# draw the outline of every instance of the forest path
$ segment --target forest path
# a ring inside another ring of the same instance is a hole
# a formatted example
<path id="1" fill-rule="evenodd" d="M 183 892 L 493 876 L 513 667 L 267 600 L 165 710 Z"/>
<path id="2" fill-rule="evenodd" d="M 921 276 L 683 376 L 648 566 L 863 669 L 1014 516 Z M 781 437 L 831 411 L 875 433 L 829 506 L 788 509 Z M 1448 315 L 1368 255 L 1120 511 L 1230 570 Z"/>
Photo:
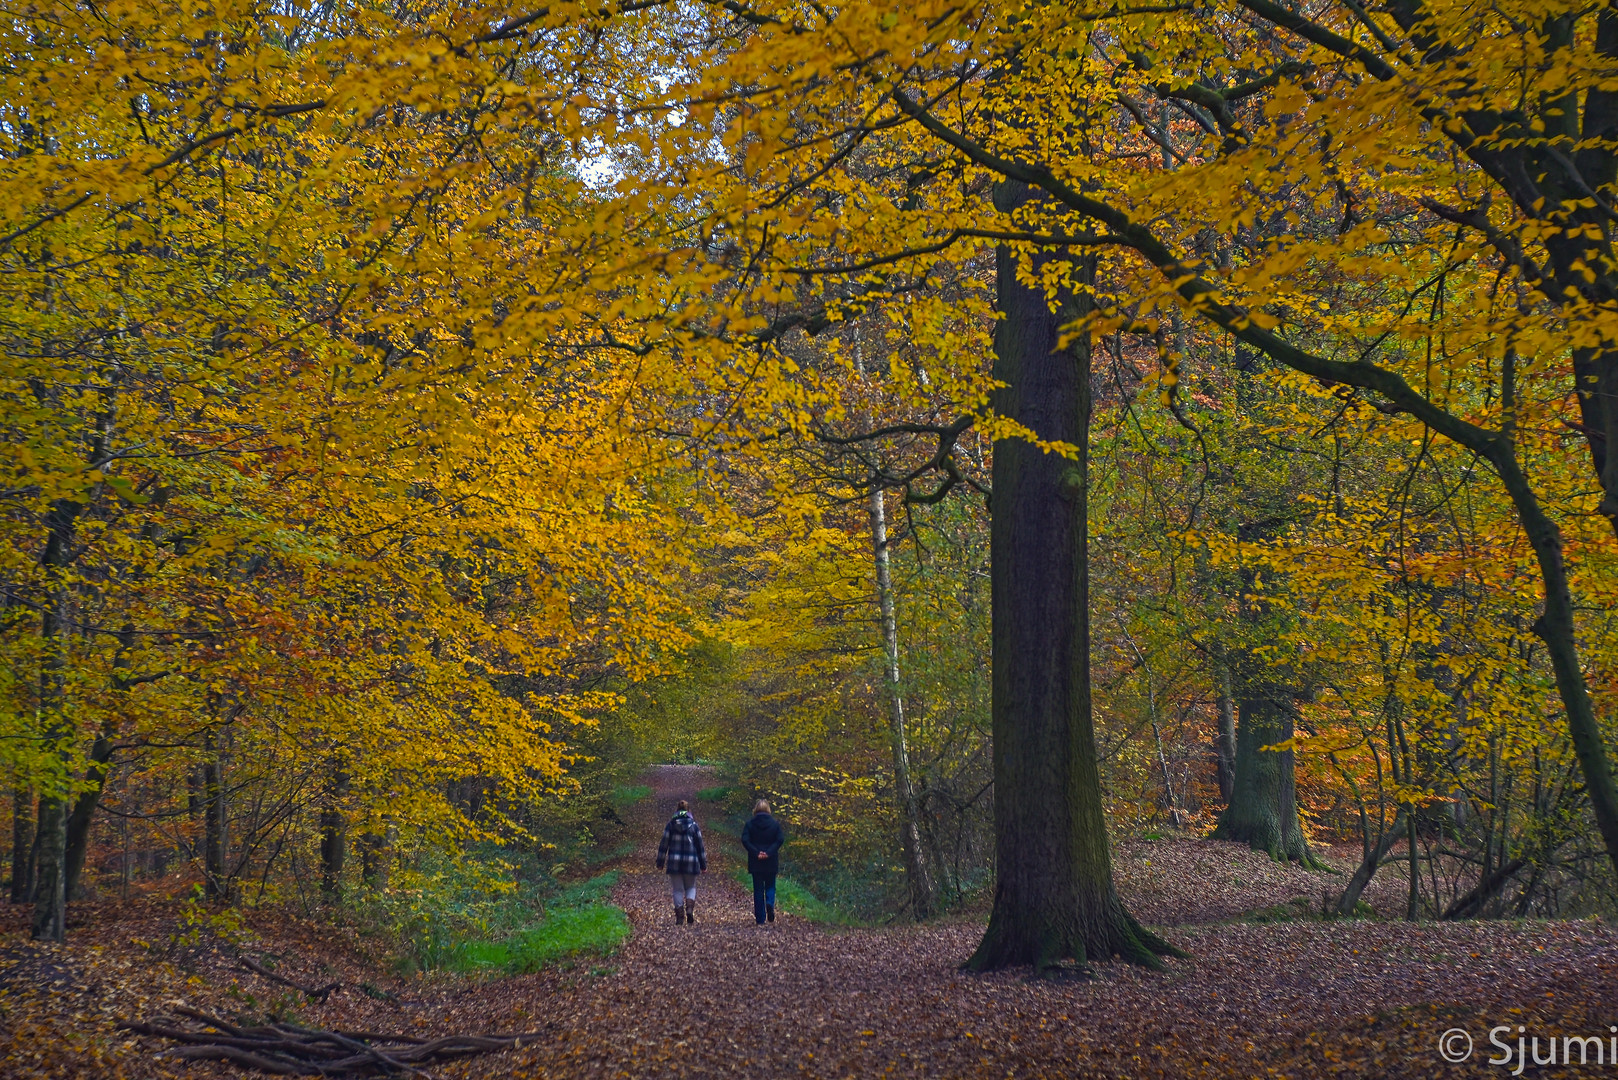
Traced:
<path id="1" fill-rule="evenodd" d="M 739 838 L 726 832 L 721 809 L 699 801 L 696 793 L 718 783 L 716 771 L 706 766 L 661 765 L 650 768 L 642 779 L 652 788 L 652 796 L 628 807 L 626 818 L 640 846 L 623 868 L 623 877 L 614 892 L 614 899 L 630 916 L 637 939 L 644 935 L 687 936 L 702 930 L 697 940 L 709 944 L 710 930 L 722 931 L 723 948 L 746 948 L 746 942 L 756 942 L 758 934 L 784 929 L 784 919 L 774 926 L 758 927 L 753 917 L 751 893 L 731 879 L 730 873 L 741 857 Z M 673 923 L 672 898 L 667 874 L 655 868 L 655 859 L 663 828 L 681 800 L 686 800 L 703 831 L 710 870 L 698 879 L 697 924 L 677 929 Z"/>
<path id="2" fill-rule="evenodd" d="M 1488 1023 L 1518 1007 L 1570 1032 L 1618 997 L 1618 931 L 1598 924 L 1411 924 L 1365 921 L 1203 925 L 1167 931 L 1194 955 L 1158 973 L 1123 964 L 1099 964 L 1092 982 L 1029 980 L 1025 970 L 970 976 L 957 968 L 983 932 L 977 920 L 871 928 L 825 928 L 785 912 L 774 925 L 755 925 L 748 893 L 727 875 L 742 851 L 718 807 L 698 802 L 695 793 L 718 779 L 700 766 L 660 766 L 644 777 L 654 792 L 626 814 L 642 843 L 624 870 L 614 898 L 629 912 L 635 935 L 598 975 L 550 973 L 491 982 L 461 1000 L 479 1006 L 489 1028 L 542 1019 L 555 1039 L 467 1066 L 465 1075 L 483 1077 L 751 1077 L 1225 1077 L 1257 1075 L 1415 1077 L 1479 1075 L 1477 1061 L 1450 1071 L 1436 1055 L 1436 1036 L 1451 1026 L 1472 1029 L 1486 1058 Z M 684 797 L 703 826 L 711 871 L 700 880 L 696 926 L 674 926 L 666 876 L 653 866 L 662 827 Z"/>
<path id="3" fill-rule="evenodd" d="M 286 958 L 285 970 L 312 984 L 335 978 L 346 988 L 322 1003 L 307 1001 L 238 968 L 217 947 L 176 947 L 174 905 L 157 901 L 107 905 L 95 911 L 66 947 L 30 946 L 19 908 L 0 944 L 0 1078 L 206 1080 L 253 1075 L 224 1064 L 190 1063 L 154 1054 L 158 1044 L 116 1030 L 118 1018 L 148 1016 L 179 1003 L 240 1016 L 276 1006 L 312 1026 L 417 1033 L 536 1031 L 542 1036 L 516 1050 L 433 1067 L 434 1077 L 508 1080 L 607 1078 L 926 1078 L 1085 1077 L 1448 1077 L 1504 1075 L 1486 1065 L 1491 1027 L 1522 1024 L 1537 1035 L 1605 1035 L 1618 1021 L 1618 926 L 1591 920 L 1448 923 L 1313 919 L 1164 926 L 1208 908 L 1200 893 L 1230 893 L 1228 907 L 1269 904 L 1286 883 L 1274 878 L 1252 892 L 1257 867 L 1230 845 L 1186 842 L 1176 862 L 1164 847 L 1121 856 L 1120 894 L 1193 956 L 1154 972 L 1118 963 L 1097 964 L 1093 981 L 1029 980 L 1027 970 L 969 976 L 958 969 L 984 931 L 972 916 L 918 926 L 826 928 L 787 913 L 774 925 L 754 925 L 749 893 L 726 875 L 742 852 L 719 807 L 693 802 L 710 853 L 694 926 L 674 926 L 666 875 L 654 869 L 656 844 L 676 802 L 717 781 L 707 768 L 663 766 L 645 776 L 654 793 L 627 811 L 639 850 L 621 864 L 615 899 L 629 914 L 635 932 L 616 956 L 520 976 L 391 978 L 323 919 L 288 920 L 284 908 L 256 920 L 257 951 Z M 1472 1034 L 1477 1053 L 1466 1065 L 1445 1066 L 1437 1055 L 1439 1034 L 1456 1027 Z"/>

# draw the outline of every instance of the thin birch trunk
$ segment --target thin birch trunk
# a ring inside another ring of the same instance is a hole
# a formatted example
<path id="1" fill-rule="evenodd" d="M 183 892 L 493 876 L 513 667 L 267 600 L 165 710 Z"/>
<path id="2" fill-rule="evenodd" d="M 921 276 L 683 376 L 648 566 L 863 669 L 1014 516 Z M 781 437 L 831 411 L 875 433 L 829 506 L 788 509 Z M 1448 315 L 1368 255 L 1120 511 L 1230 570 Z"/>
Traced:
<path id="1" fill-rule="evenodd" d="M 934 890 L 919 827 L 919 808 L 911 778 L 906 735 L 903 697 L 900 679 L 898 637 L 885 515 L 884 492 L 879 488 L 872 491 L 868 504 L 885 659 L 884 672 L 888 691 L 890 736 L 896 787 L 903 814 L 903 845 L 912 898 L 913 916 L 919 920 L 932 916 Z"/>
<path id="2" fill-rule="evenodd" d="M 920 830 L 920 810 L 910 772 L 900 671 L 896 615 L 885 512 L 885 492 L 879 487 L 874 487 L 868 499 L 868 517 L 872 540 L 884 657 L 884 681 L 887 689 L 890 739 L 897 799 L 902 816 L 902 843 L 914 917 L 919 920 L 931 917 L 934 911 L 934 887 Z M 862 354 L 856 342 L 855 370 L 863 381 L 865 375 Z"/>
<path id="3" fill-rule="evenodd" d="M 1119 628 L 1141 667 L 1146 687 L 1149 720 L 1154 736 L 1154 743 L 1165 787 L 1165 798 L 1171 823 L 1177 828 L 1182 824 L 1178 808 L 1171 774 L 1163 748 L 1151 670 L 1145 655 L 1129 634 L 1121 618 L 1114 616 Z"/>
<path id="4" fill-rule="evenodd" d="M 1220 692 L 1218 698 L 1219 724 L 1217 740 L 1215 745 L 1218 783 L 1222 799 L 1228 805 L 1233 793 L 1236 752 L 1236 723 L 1234 701 L 1231 691 L 1231 678 L 1228 668 L 1221 671 Z"/>

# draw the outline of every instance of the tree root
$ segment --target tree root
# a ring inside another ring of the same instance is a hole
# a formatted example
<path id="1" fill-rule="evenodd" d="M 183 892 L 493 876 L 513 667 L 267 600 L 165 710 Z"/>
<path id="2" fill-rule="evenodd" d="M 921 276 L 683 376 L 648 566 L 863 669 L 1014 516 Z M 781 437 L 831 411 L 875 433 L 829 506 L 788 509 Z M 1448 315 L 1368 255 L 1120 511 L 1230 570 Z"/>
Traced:
<path id="1" fill-rule="evenodd" d="M 118 1028 L 182 1044 L 165 1052 L 166 1057 L 185 1060 L 221 1060 L 277 1075 L 361 1076 L 378 1075 L 428 1075 L 423 1066 L 438 1062 L 512 1049 L 538 1040 L 544 1033 L 453 1035 L 429 1039 L 405 1035 L 315 1029 L 282 1022 L 253 1027 L 237 1026 L 197 1010 L 181 1007 L 174 1012 L 202 1023 L 203 1028 L 183 1027 L 177 1022 L 120 1021 Z"/>
<path id="2" fill-rule="evenodd" d="M 1034 978 L 1054 977 L 1068 979 L 1093 975 L 1092 963 L 1108 961 L 1116 956 L 1126 962 L 1155 970 L 1164 969 L 1163 958 L 1189 959 L 1190 954 L 1164 940 L 1141 925 L 1111 893 L 1100 917 L 1087 924 L 1082 918 L 1047 927 L 1036 941 L 998 934 L 995 916 L 975 953 L 960 966 L 962 971 L 983 972 L 1032 963 Z"/>

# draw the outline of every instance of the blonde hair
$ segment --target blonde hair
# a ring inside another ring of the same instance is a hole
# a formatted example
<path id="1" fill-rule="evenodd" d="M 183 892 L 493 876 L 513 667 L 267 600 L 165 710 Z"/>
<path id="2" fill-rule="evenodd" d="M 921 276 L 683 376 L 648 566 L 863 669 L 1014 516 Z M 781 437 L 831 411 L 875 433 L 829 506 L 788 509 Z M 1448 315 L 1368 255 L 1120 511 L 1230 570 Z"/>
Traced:
<path id="1" fill-rule="evenodd" d="M 756 802 L 753 811 L 754 814 L 765 813 L 770 813 L 770 806 L 767 800 L 761 799 Z"/>

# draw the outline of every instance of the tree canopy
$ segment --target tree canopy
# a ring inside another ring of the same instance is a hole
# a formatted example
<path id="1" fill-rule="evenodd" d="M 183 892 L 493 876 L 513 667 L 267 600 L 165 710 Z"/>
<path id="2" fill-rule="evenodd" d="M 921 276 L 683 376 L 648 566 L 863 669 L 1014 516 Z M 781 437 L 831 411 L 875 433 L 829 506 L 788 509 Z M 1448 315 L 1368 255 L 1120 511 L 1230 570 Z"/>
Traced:
<path id="1" fill-rule="evenodd" d="M 1397 841 L 1410 863 L 1410 917 L 1610 909 L 1618 846 L 1613 618 L 1618 561 L 1618 11 L 1555 1 L 1335 3 L 852 4 L 622 1 L 514 10 L 491 5 L 36 5 L 7 21 L 0 149 L 0 422 L 4 427 L 0 760 L 13 792 L 12 898 L 35 903 L 34 934 L 59 940 L 103 821 L 137 822 L 145 849 L 177 853 L 220 903 L 260 902 L 276 881 L 318 876 L 328 901 L 390 889 L 386 871 L 491 842 L 555 851 L 647 760 L 670 755 L 725 760 L 740 786 L 813 814 L 802 871 L 864 905 L 927 914 L 994 897 L 981 966 L 1173 955 L 1114 895 L 1107 832 L 1165 820 L 1311 865 L 1322 838 L 1356 836 L 1365 861 L 1333 903 L 1345 916 Z M 1033 912 L 1050 917 L 1039 941 L 996 938 Z"/>

